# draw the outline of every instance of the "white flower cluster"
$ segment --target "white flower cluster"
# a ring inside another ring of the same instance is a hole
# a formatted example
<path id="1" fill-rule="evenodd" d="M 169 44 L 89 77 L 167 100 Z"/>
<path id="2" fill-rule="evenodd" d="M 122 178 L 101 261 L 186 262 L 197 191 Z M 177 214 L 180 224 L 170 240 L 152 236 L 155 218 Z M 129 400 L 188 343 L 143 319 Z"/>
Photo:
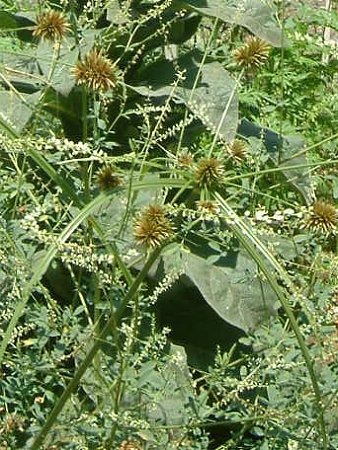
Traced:
<path id="1" fill-rule="evenodd" d="M 187 106 L 191 109 L 197 118 L 201 120 L 204 124 L 210 131 L 215 133 L 216 132 L 216 128 L 209 115 L 210 112 L 214 106 L 214 104 L 210 103 L 199 103 L 195 100 L 192 100 L 187 102 Z"/>
<path id="2" fill-rule="evenodd" d="M 122 354 L 128 354 L 132 345 L 133 345 L 134 340 L 135 336 L 135 331 L 134 326 L 128 324 L 124 322 L 121 324 L 120 331 L 121 335 L 125 335 L 125 340 L 123 344 Z"/>
<path id="3" fill-rule="evenodd" d="M 169 272 L 168 272 L 155 288 L 152 295 L 148 298 L 149 302 L 151 305 L 155 304 L 158 299 L 159 296 L 163 293 L 170 289 L 174 283 L 178 280 L 183 273 L 183 271 L 181 270 L 173 270 Z"/>
<path id="4" fill-rule="evenodd" d="M 180 131 L 190 125 L 193 121 L 195 117 L 194 114 L 189 113 L 185 119 L 180 120 L 180 121 L 169 128 L 158 137 L 157 141 L 159 142 L 163 140 L 165 140 L 171 137 L 177 136 Z"/>
<path id="5" fill-rule="evenodd" d="M 185 364 L 186 366 L 186 358 L 183 353 L 184 352 L 175 351 L 171 356 L 171 362 L 175 365 L 180 367 L 184 367 Z M 191 375 L 189 371 L 189 375 Z"/>
<path id="6" fill-rule="evenodd" d="M 37 327 L 35 323 L 30 323 L 22 325 L 17 325 L 15 329 L 13 331 L 11 335 L 9 343 L 10 342 L 11 344 L 15 343 L 15 342 L 36 329 Z"/>
<path id="7" fill-rule="evenodd" d="M 282 370 L 291 371 L 293 370 L 301 364 L 303 364 L 303 362 L 299 363 L 297 362 L 287 362 L 285 361 L 285 357 L 281 355 L 277 355 L 275 360 L 273 360 L 269 361 L 269 365 L 268 366 L 269 370 L 273 371 Z"/>
<path id="8" fill-rule="evenodd" d="M 109 414 L 110 419 L 111 417 L 112 422 L 116 423 L 122 428 L 131 429 L 133 428 L 137 430 L 145 430 L 150 428 L 150 424 L 146 421 L 141 419 L 137 419 L 133 417 L 130 411 L 125 411 L 119 414 L 113 412 Z"/>
<path id="9" fill-rule="evenodd" d="M 114 262 L 114 256 L 110 254 L 99 254 L 95 253 L 93 246 L 84 245 L 80 245 L 76 243 L 65 243 L 63 244 L 59 244 L 59 249 L 61 258 L 65 263 L 69 263 L 88 270 L 92 272 L 99 265 L 107 264 L 111 266 Z"/>
<path id="10" fill-rule="evenodd" d="M 148 10 L 144 18 L 145 21 L 149 21 L 151 18 L 155 18 L 158 17 L 165 12 L 165 10 L 171 6 L 172 2 L 172 0 L 165 0 L 161 5 L 161 0 L 158 0 L 157 4 L 155 4 L 153 9 L 152 10 Z"/>
<path id="11" fill-rule="evenodd" d="M 64 243 L 58 245 L 59 254 L 62 262 L 71 266 L 82 268 L 91 273 L 95 273 L 97 276 L 101 284 L 107 286 L 111 285 L 114 280 L 115 285 L 117 281 L 113 275 L 112 267 L 114 263 L 114 256 L 106 253 L 96 253 L 94 247 L 90 246 L 80 245 L 76 243 Z"/>
<path id="12" fill-rule="evenodd" d="M 299 442 L 291 439 L 288 439 L 288 445 L 287 450 L 298 450 L 299 448 Z"/>
<path id="13" fill-rule="evenodd" d="M 110 269 L 114 263 L 114 256 L 106 253 L 97 253 L 93 247 L 70 242 L 63 243 L 58 241 L 57 237 L 52 234 L 47 230 L 41 228 L 40 223 L 42 223 L 46 215 L 44 210 L 42 207 L 38 207 L 33 211 L 25 215 L 25 217 L 20 221 L 21 227 L 25 230 L 29 231 L 31 237 L 35 238 L 38 242 L 47 246 L 52 244 L 57 246 L 59 255 L 63 263 L 85 269 L 89 272 L 96 273 L 100 281 L 104 285 L 110 285 L 112 282 L 112 271 Z"/>
<path id="14" fill-rule="evenodd" d="M 169 327 L 164 327 L 160 333 L 156 333 L 154 329 L 152 338 L 147 340 L 146 343 L 134 363 L 134 367 L 137 367 L 145 361 L 148 361 L 151 356 L 159 353 L 163 351 L 166 346 L 168 342 L 168 335 L 171 331 Z"/>
<path id="15" fill-rule="evenodd" d="M 296 212 L 293 208 L 287 208 L 284 210 L 276 210 L 271 216 L 264 206 L 261 206 L 256 209 L 255 213 L 251 216 L 250 212 L 248 211 L 245 212 L 245 217 L 249 218 L 253 225 L 261 224 L 272 225 L 281 225 L 288 222 L 290 218 L 291 219 L 301 219 L 303 216 L 303 211 Z"/>
<path id="16" fill-rule="evenodd" d="M 2 112 L 0 112 L 0 120 L 1 118 L 3 122 L 15 130 L 17 127 L 11 120 L 11 119 Z"/>
<path id="17" fill-rule="evenodd" d="M 21 224 L 22 229 L 28 231 L 31 237 L 37 239 L 41 243 L 47 244 L 47 245 L 55 242 L 55 237 L 46 230 L 41 228 L 40 224 L 46 220 L 46 213 L 43 207 L 40 204 L 36 209 L 31 211 L 24 216 L 20 221 L 20 226 Z"/>
<path id="18" fill-rule="evenodd" d="M 96 149 L 92 147 L 89 143 L 79 142 L 74 142 L 65 138 L 61 139 L 53 137 L 47 142 L 42 140 L 42 147 L 49 149 L 56 149 L 63 155 L 63 159 L 70 160 L 77 160 L 82 159 L 94 161 L 99 161 L 103 163 L 107 161 L 108 157 L 106 153 L 101 149 Z"/>

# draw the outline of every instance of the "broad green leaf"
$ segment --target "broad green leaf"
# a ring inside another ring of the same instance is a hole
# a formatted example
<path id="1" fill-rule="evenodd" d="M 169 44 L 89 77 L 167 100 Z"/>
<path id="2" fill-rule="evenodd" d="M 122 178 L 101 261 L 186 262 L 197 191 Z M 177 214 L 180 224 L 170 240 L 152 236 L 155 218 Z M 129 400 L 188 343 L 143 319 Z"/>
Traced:
<path id="1" fill-rule="evenodd" d="M 33 114 L 35 106 L 38 102 L 40 98 L 40 91 L 32 94 L 21 94 L 19 95 L 10 91 L 2 91 L 0 94 L 0 110 L 1 122 L 0 126 L 6 131 L 6 128 L 12 128 L 17 133 L 21 132 Z"/>
<path id="2" fill-rule="evenodd" d="M 208 304 L 223 320 L 236 327 L 246 332 L 254 329 L 269 317 L 275 313 L 279 305 L 276 296 L 266 282 L 262 280 L 258 273 L 256 264 L 247 256 L 242 252 L 233 255 L 226 266 L 218 266 L 208 263 L 206 259 L 192 253 L 182 252 L 180 257 L 184 272 L 198 289 Z"/>
<path id="3" fill-rule="evenodd" d="M 30 18 L 20 15 L 14 14 L 4 10 L 0 12 L 0 29 L 7 30 L 16 30 L 18 38 L 23 41 L 30 42 L 33 40 L 32 30 L 30 29 L 35 23 Z"/>
<path id="4" fill-rule="evenodd" d="M 238 134 L 244 137 L 255 137 L 262 140 L 265 146 L 269 156 L 275 166 L 279 168 L 288 181 L 301 193 L 305 201 L 310 205 L 313 201 L 314 196 L 313 189 L 313 184 L 310 175 L 310 171 L 306 169 L 307 163 L 307 153 L 303 151 L 304 147 L 304 140 L 299 136 L 282 136 L 274 131 L 255 124 L 243 118 L 240 123 L 238 129 Z"/>
<path id="5" fill-rule="evenodd" d="M 224 320 L 204 298 L 202 294 L 191 280 L 186 275 L 182 275 L 178 281 L 167 291 L 159 296 L 156 306 L 156 311 L 159 327 L 170 327 L 170 340 L 176 344 L 184 346 L 188 359 L 189 365 L 200 370 L 207 370 L 214 362 L 217 349 L 227 353 L 233 346 L 238 344 L 238 340 L 245 335 L 244 331 Z M 182 256 L 183 250 L 178 244 L 172 244 L 162 255 L 164 274 L 179 270 L 184 273 L 186 269 Z M 235 264 L 234 258 L 229 257 L 228 265 Z M 157 275 L 162 272 L 160 267 Z"/>
<path id="6" fill-rule="evenodd" d="M 1 67 L 1 72 L 3 76 L 0 81 L 4 88 L 8 90 L 12 86 L 19 92 L 29 94 L 34 93 L 42 89 L 45 84 L 43 77 L 41 75 L 41 71 L 39 63 L 36 58 L 36 49 L 32 47 L 25 49 L 25 55 L 8 52 L 10 53 L 4 52 L 3 57 L 3 67 Z M 19 49 L 19 46 L 14 47 L 14 51 Z"/>
<path id="7" fill-rule="evenodd" d="M 185 16 L 179 18 L 174 22 L 173 22 L 170 28 L 168 35 L 168 42 L 175 44 L 181 44 L 185 42 L 193 36 L 197 31 L 199 25 L 201 21 L 202 17 L 200 14 L 193 12 Z"/>
<path id="8" fill-rule="evenodd" d="M 171 95 L 178 100 L 185 103 L 188 108 L 201 120 L 204 125 L 212 131 L 219 129 L 219 136 L 228 141 L 233 139 L 236 133 L 238 116 L 238 102 L 235 82 L 225 69 L 217 62 L 209 62 L 201 66 L 202 56 L 197 50 L 185 55 L 174 62 L 165 60 L 153 64 L 141 73 L 145 85 L 132 88 L 143 95 L 158 97 Z M 184 79 L 174 88 L 178 68 L 184 75 Z M 227 112 L 223 118 L 224 109 Z"/>
<path id="9" fill-rule="evenodd" d="M 17 22 L 14 15 L 6 11 L 0 11 L 0 29 L 13 29 L 17 27 Z"/>
<path id="10" fill-rule="evenodd" d="M 278 27 L 274 18 L 275 10 L 263 0 L 241 0 L 237 1 L 233 0 L 176 0 L 174 4 L 196 11 L 204 15 L 217 18 L 225 22 L 243 26 L 253 33 L 272 45 L 278 47 L 282 46 L 282 35 L 281 31 Z"/>
<path id="11" fill-rule="evenodd" d="M 59 414 L 74 391 L 78 386 L 83 376 L 91 364 L 95 356 L 102 346 L 102 344 L 115 328 L 119 325 L 127 307 L 144 281 L 151 267 L 159 256 L 161 251 L 161 247 L 157 247 L 150 255 L 142 270 L 137 276 L 130 286 L 129 290 L 123 299 L 118 309 L 113 312 L 102 329 L 97 336 L 97 339 L 91 340 L 91 347 L 71 379 L 50 413 L 41 430 L 35 436 L 31 446 L 31 450 L 39 450 L 45 439 L 48 433 L 55 423 Z M 91 206 L 90 203 L 85 209 Z M 1 361 L 1 352 L 0 359 Z"/>
<path id="12" fill-rule="evenodd" d="M 77 63 L 79 52 L 77 48 L 71 48 L 71 40 L 64 42 L 64 44 L 61 48 L 57 59 L 55 59 L 55 52 L 52 44 L 47 41 L 41 41 L 38 46 L 37 51 L 37 60 L 39 61 L 39 65 L 44 77 L 54 90 L 66 97 L 68 96 L 75 84 L 75 80 L 71 73 L 71 68 Z"/>
<path id="13" fill-rule="evenodd" d="M 281 151 L 279 166 L 288 181 L 301 193 L 308 204 L 312 203 L 314 199 L 313 183 L 311 177 L 311 169 L 306 168 L 308 161 L 306 152 L 304 152 L 305 142 L 300 136 L 285 136 L 283 143 L 283 147 Z M 299 166 L 299 168 L 289 169 L 286 168 L 292 166 Z M 276 166 L 278 162 L 275 157 Z"/>

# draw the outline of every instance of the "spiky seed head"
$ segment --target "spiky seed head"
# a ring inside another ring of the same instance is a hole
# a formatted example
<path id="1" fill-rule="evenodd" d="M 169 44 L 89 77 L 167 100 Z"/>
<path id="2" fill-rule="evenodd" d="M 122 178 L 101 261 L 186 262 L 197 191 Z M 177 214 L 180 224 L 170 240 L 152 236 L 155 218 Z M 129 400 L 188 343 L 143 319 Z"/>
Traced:
<path id="1" fill-rule="evenodd" d="M 306 228 L 307 228 L 315 232 L 326 234 L 335 233 L 338 221 L 338 217 L 337 210 L 334 205 L 331 204 L 324 201 L 316 201 L 313 205 L 309 207 L 309 214 L 305 224 Z"/>
<path id="2" fill-rule="evenodd" d="M 142 448 L 138 442 L 129 440 L 124 440 L 120 445 L 118 450 L 142 450 Z"/>
<path id="3" fill-rule="evenodd" d="M 159 205 L 150 205 L 143 210 L 135 222 L 134 229 L 134 235 L 137 242 L 149 248 L 153 248 L 161 245 L 165 241 L 173 236 L 173 228 L 171 222 L 167 217 L 164 208 Z"/>
<path id="4" fill-rule="evenodd" d="M 15 413 L 12 413 L 7 416 L 2 428 L 4 434 L 10 434 L 14 432 L 14 431 L 18 431 L 23 432 L 24 430 L 24 425 L 25 425 L 23 417 Z"/>
<path id="5" fill-rule="evenodd" d="M 154 204 L 150 204 L 144 211 L 145 215 L 152 220 L 160 221 L 164 219 L 162 218 L 166 218 L 166 213 L 162 205 Z"/>
<path id="6" fill-rule="evenodd" d="M 103 190 L 107 190 L 115 188 L 120 186 L 124 183 L 123 182 L 122 178 L 114 172 L 114 169 L 110 166 L 108 166 L 101 170 L 97 176 L 97 183 L 100 189 Z"/>
<path id="7" fill-rule="evenodd" d="M 104 92 L 115 87 L 117 83 L 117 77 L 115 68 L 113 63 L 104 55 L 102 51 L 98 51 L 97 49 L 94 49 L 84 56 L 83 60 L 79 61 L 78 62 L 72 72 L 77 84 L 80 85 L 84 85 L 91 90 L 96 91 L 102 91 Z"/>
<path id="8" fill-rule="evenodd" d="M 179 166 L 188 167 L 190 167 L 193 163 L 193 161 L 194 159 L 192 154 L 188 152 L 183 152 L 177 155 L 177 161 Z"/>
<path id="9" fill-rule="evenodd" d="M 269 55 L 270 47 L 266 42 L 258 37 L 254 36 L 249 36 L 244 44 L 234 51 L 234 58 L 240 67 L 251 70 L 255 70 L 265 63 Z"/>
<path id="10" fill-rule="evenodd" d="M 219 213 L 219 208 L 217 202 L 209 200 L 199 200 L 201 201 L 196 201 L 197 210 L 201 215 L 202 218 L 208 218 L 214 216 Z"/>
<path id="11" fill-rule="evenodd" d="M 201 187 L 205 186 L 209 187 L 215 184 L 219 184 L 222 180 L 222 177 L 224 173 L 224 169 L 222 163 L 219 159 L 212 157 L 206 157 L 199 160 L 196 167 L 195 173 L 195 177 L 197 185 Z"/>
<path id="12" fill-rule="evenodd" d="M 246 158 L 247 150 L 247 145 L 245 141 L 239 139 L 235 139 L 231 144 L 227 145 L 227 150 L 229 154 L 235 162 L 240 163 Z"/>
<path id="13" fill-rule="evenodd" d="M 33 34 L 35 36 L 42 39 L 52 41 L 60 41 L 68 33 L 70 29 L 70 25 L 67 20 L 65 16 L 62 12 L 55 10 L 50 10 L 44 12 L 40 14 L 36 17 L 36 26 L 34 27 Z"/>

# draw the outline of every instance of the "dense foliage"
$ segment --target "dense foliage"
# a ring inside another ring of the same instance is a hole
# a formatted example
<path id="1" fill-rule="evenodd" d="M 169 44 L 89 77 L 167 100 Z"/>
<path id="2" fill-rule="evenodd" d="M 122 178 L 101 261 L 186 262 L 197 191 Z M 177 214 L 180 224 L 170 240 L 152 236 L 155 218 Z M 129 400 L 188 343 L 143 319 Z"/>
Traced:
<path id="1" fill-rule="evenodd" d="M 201 449 L 334 449 L 338 447 L 337 378 L 338 317 L 337 274 L 338 179 L 336 175 L 337 121 L 337 46 L 338 16 L 333 4 L 326 10 L 302 1 L 297 5 L 259 0 L 118 0 L 78 2 L 62 1 L 1 1 L 0 122 L 0 283 L 1 289 L 0 308 L 0 449 Z"/>

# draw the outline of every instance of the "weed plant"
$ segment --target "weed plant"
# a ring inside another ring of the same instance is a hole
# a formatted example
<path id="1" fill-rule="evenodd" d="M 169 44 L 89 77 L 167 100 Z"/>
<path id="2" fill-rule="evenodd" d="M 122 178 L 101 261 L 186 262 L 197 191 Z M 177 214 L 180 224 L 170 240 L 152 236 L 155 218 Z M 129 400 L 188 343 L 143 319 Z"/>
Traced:
<path id="1" fill-rule="evenodd" d="M 338 331 L 337 226 L 337 47 L 326 37 L 338 30 L 336 5 L 325 11 L 301 1 L 296 8 L 286 2 L 242 1 L 117 0 L 80 2 L 62 1 L 1 2 L 0 115 L 0 290 L 0 449 L 99 449 L 103 450 L 208 449 L 334 449 L 338 447 L 337 362 Z"/>

